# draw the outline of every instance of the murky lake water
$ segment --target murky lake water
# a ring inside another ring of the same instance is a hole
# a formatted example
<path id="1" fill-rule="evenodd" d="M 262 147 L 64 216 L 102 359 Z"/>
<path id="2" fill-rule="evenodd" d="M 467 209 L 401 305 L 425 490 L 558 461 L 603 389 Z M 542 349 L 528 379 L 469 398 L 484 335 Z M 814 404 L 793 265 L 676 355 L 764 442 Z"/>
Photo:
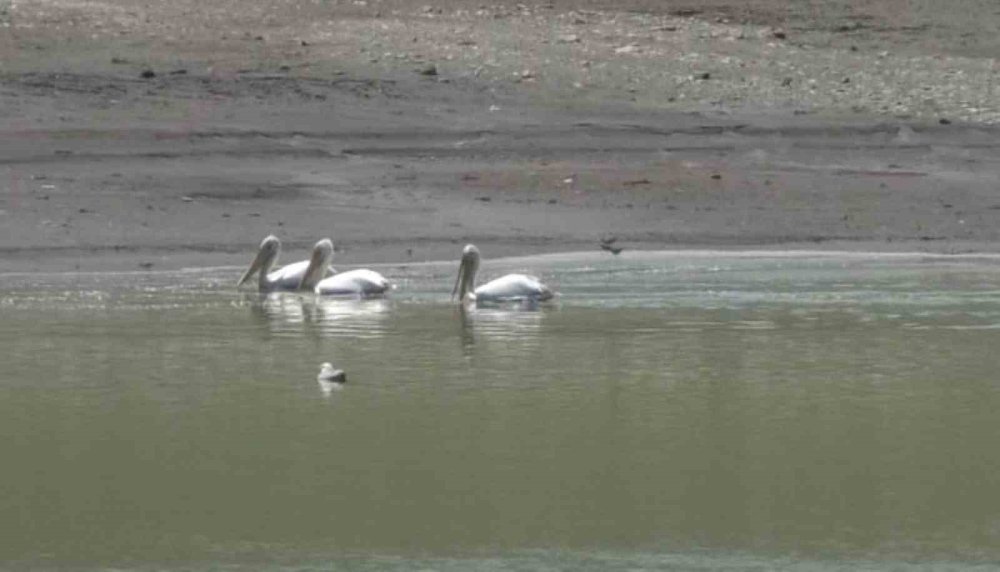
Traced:
<path id="1" fill-rule="evenodd" d="M 261 297 L 233 290 L 238 268 L 162 273 L 3 276 L 0 286 L 0 336 L 5 358 L 0 374 L 0 561 L 6 568 L 233 569 L 625 570 L 642 569 L 963 569 L 1000 564 L 1000 259 L 905 256 L 628 252 L 618 257 L 590 254 L 484 261 L 484 277 L 512 270 L 533 270 L 563 294 L 557 304 L 537 310 L 475 309 L 464 313 L 447 301 L 457 263 L 378 268 L 401 285 L 390 299 L 364 302 L 325 300 L 292 294 Z M 326 360 L 348 371 L 349 384 L 338 390 L 317 384 L 318 365 Z"/>

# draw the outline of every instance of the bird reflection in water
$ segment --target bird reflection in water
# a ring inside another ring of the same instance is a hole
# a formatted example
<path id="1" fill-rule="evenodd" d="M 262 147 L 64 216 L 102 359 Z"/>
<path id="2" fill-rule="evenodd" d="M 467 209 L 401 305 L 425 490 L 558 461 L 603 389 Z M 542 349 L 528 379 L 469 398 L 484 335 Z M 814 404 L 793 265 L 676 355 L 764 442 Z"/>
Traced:
<path id="1" fill-rule="evenodd" d="M 387 334 L 387 322 L 394 307 L 389 299 L 341 299 L 317 297 L 309 299 L 310 310 L 315 317 L 314 322 L 321 333 L 328 337 L 345 336 L 356 338 L 376 338 Z"/>
<path id="2" fill-rule="evenodd" d="M 546 314 L 554 310 L 555 306 L 528 302 L 520 302 L 513 304 L 489 307 L 470 307 L 466 305 L 459 305 L 457 309 L 460 318 L 462 347 L 465 356 L 469 357 L 476 343 L 480 341 L 501 341 L 509 344 L 532 343 L 540 336 L 542 323 Z"/>
<path id="3" fill-rule="evenodd" d="M 317 382 L 319 386 L 321 393 L 324 398 L 331 398 L 337 392 L 341 391 L 345 384 L 340 382 L 318 379 Z"/>
<path id="4" fill-rule="evenodd" d="M 249 301 L 251 312 L 274 333 L 289 334 L 318 334 L 322 337 L 336 337 L 343 336 L 367 338 L 381 337 L 386 331 L 386 322 L 393 304 L 388 299 L 348 299 L 326 298 L 308 294 L 281 292 L 272 292 L 258 295 L 244 294 L 244 299 Z"/>
<path id="5" fill-rule="evenodd" d="M 252 314 L 259 322 L 266 325 L 273 331 L 283 331 L 299 329 L 306 320 L 306 313 L 303 303 L 303 298 L 297 294 L 282 292 L 270 292 L 268 293 L 250 293 L 242 295 L 242 300 L 248 304 Z"/>

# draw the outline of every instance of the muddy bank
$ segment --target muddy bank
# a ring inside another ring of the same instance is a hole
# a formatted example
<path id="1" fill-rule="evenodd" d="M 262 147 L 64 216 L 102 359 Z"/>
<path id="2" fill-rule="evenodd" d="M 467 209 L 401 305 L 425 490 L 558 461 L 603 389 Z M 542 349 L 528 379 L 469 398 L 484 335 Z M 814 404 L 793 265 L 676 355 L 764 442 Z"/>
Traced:
<path id="1" fill-rule="evenodd" d="M 0 127 L 0 271 L 135 269 L 243 263 L 262 236 L 275 232 L 291 251 L 301 252 L 323 235 L 335 239 L 340 264 L 453 258 L 464 242 L 477 242 L 489 256 L 595 248 L 600 238 L 614 234 L 626 248 L 749 247 L 958 251 L 997 250 L 999 215 L 996 106 L 990 96 L 995 63 L 967 45 L 905 41 L 868 24 L 849 30 L 802 27 L 795 18 L 751 10 L 742 16 L 710 2 L 711 14 L 561 3 L 483 8 L 441 1 L 417 8 L 394 3 L 243 3 L 237 12 L 228 3 L 170 4 L 121 0 L 83 5 L 52 1 L 17 7 L 3 30 Z M 845 33 L 856 37 L 850 46 L 836 43 Z"/>

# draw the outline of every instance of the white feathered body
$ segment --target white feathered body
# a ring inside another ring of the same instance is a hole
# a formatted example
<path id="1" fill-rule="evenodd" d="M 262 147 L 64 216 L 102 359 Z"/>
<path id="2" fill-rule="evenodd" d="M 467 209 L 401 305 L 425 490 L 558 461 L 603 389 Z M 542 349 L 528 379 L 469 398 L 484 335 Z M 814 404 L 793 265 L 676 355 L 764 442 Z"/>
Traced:
<path id="1" fill-rule="evenodd" d="M 476 302 L 486 302 L 493 301 L 497 302 L 510 301 L 544 301 L 553 297 L 553 292 L 536 278 L 522 274 L 508 274 L 475 288 L 474 293 Z"/>
<path id="2" fill-rule="evenodd" d="M 375 296 L 385 294 L 391 287 L 389 281 L 379 273 L 368 269 L 357 269 L 336 274 L 322 280 L 314 288 L 315 294 L 339 296 Z"/>
<path id="3" fill-rule="evenodd" d="M 295 290 L 299 288 L 299 285 L 310 263 L 309 259 L 286 265 L 267 274 L 267 282 L 271 290 Z"/>

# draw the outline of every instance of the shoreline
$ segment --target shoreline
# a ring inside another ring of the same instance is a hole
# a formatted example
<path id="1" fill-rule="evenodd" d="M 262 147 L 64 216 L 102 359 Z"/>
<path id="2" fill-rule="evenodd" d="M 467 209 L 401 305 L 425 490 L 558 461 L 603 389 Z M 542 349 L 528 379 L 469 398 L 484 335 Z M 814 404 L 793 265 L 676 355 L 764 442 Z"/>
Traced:
<path id="1" fill-rule="evenodd" d="M 919 244 L 901 242 L 893 244 L 894 248 L 876 248 L 885 245 L 869 242 L 847 243 L 832 241 L 824 247 L 806 243 L 745 244 L 726 246 L 699 244 L 679 244 L 664 248 L 644 248 L 642 244 L 626 243 L 627 257 L 661 257 L 680 256 L 770 258 L 851 258 L 874 259 L 908 258 L 933 260 L 1000 261 L 1000 245 L 950 245 L 950 250 L 918 249 Z M 46 256 L 30 261 L 5 256 L 0 267 L 0 276 L 96 274 L 137 274 L 203 272 L 226 269 L 244 269 L 252 258 L 254 252 L 195 254 L 185 251 L 155 257 L 140 253 L 114 253 L 90 255 L 85 258 L 64 256 Z M 431 266 L 457 263 L 463 243 L 430 250 L 435 255 L 418 259 L 379 252 L 373 253 L 361 249 L 348 258 L 334 259 L 334 267 L 351 269 L 369 266 L 376 268 Z M 491 261 L 538 260 L 615 256 L 593 247 L 584 249 L 568 245 L 555 249 L 506 247 L 487 242 L 475 242 L 483 249 L 488 249 Z M 285 261 L 303 259 L 308 256 L 308 248 L 294 248 L 282 254 Z"/>
<path id="2" fill-rule="evenodd" d="M 247 4 L 249 22 L 214 6 L 180 8 L 135 0 L 110 0 L 84 9 L 56 0 L 42 7 L 18 5 L 9 26 L 0 33 L 0 272 L 153 269 L 242 263 L 266 234 L 278 234 L 288 251 L 304 251 L 322 236 L 334 239 L 340 265 L 452 258 L 465 242 L 477 243 L 487 257 L 594 249 L 601 237 L 616 235 L 627 249 L 698 248 L 788 248 L 947 252 L 1000 251 L 1000 160 L 999 106 L 989 96 L 1000 65 L 976 51 L 996 39 L 983 31 L 969 46 L 948 35 L 962 27 L 950 20 L 930 31 L 906 27 L 935 15 L 872 13 L 845 0 L 833 30 L 823 14 L 781 13 L 779 4 L 760 0 L 744 10 L 739 3 L 713 0 L 689 17 L 644 0 L 631 0 L 629 13 L 599 0 L 471 9 L 460 2 L 436 0 L 427 9 L 387 0 L 280 11 L 268 0 Z"/>

